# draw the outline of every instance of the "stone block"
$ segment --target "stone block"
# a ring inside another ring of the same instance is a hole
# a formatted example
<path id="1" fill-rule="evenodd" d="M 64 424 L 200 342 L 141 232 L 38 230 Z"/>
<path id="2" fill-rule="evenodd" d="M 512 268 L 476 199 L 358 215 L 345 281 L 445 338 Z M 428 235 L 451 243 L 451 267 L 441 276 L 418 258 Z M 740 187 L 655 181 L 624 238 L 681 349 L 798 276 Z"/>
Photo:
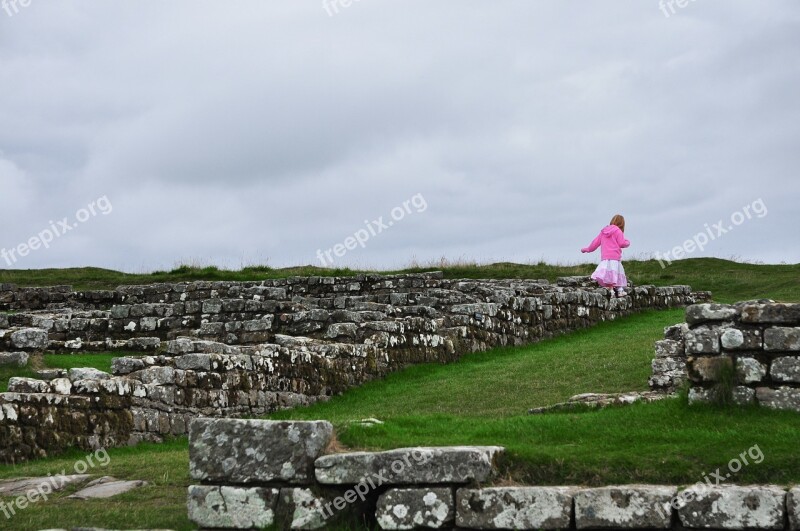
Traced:
<path id="1" fill-rule="evenodd" d="M 686 332 L 685 346 L 687 354 L 716 354 L 720 353 L 720 331 L 717 329 L 699 328 L 701 329 L 690 330 Z"/>
<path id="2" fill-rule="evenodd" d="M 382 494 L 377 501 L 375 517 L 381 529 L 392 530 L 404 530 L 424 528 L 429 529 L 437 529 L 450 527 L 455 518 L 454 496 L 452 488 L 446 487 L 409 488 L 391 489 Z"/>
<path id="3" fill-rule="evenodd" d="M 727 356 L 721 356 L 707 357 L 690 357 L 687 361 L 687 366 L 690 379 L 695 383 L 718 382 L 723 371 L 730 370 L 733 366 L 733 362 L 731 358 Z"/>
<path id="4" fill-rule="evenodd" d="M 399 449 L 383 452 L 360 452 L 337 454 L 324 456 L 316 460 L 316 478 L 321 484 L 344 485 L 352 485 L 369 478 L 386 485 L 431 484 L 455 484 L 486 480 L 493 474 L 495 457 L 505 449 L 498 447 L 421 447 Z"/>
<path id="5" fill-rule="evenodd" d="M 693 325 L 711 321 L 726 321 L 731 320 L 738 315 L 738 311 L 735 307 L 725 304 L 706 303 L 702 304 L 697 304 L 689 306 L 686 310 L 686 324 Z"/>
<path id="6" fill-rule="evenodd" d="M 729 328 L 722 331 L 720 338 L 722 348 L 728 350 L 761 350 L 763 347 L 763 340 L 761 331 L 757 329 L 745 329 Z"/>
<path id="7" fill-rule="evenodd" d="M 684 343 L 681 341 L 666 339 L 664 340 L 656 341 L 655 346 L 655 352 L 656 358 L 668 358 L 681 357 L 685 356 Z"/>
<path id="8" fill-rule="evenodd" d="M 788 494 L 787 501 L 787 508 L 789 524 L 789 529 L 792 531 L 800 531 L 800 486 L 791 489 Z"/>
<path id="9" fill-rule="evenodd" d="M 47 331 L 36 328 L 27 328 L 14 331 L 10 336 L 11 344 L 16 348 L 20 349 L 35 350 L 43 350 L 48 346 L 49 342 Z"/>
<path id="10" fill-rule="evenodd" d="M 754 358 L 746 357 L 736 359 L 736 371 L 738 381 L 744 384 L 757 383 L 763 380 L 767 373 L 767 367 L 763 364 Z"/>
<path id="11" fill-rule="evenodd" d="M 192 478 L 208 482 L 225 481 L 240 483 L 281 481 L 293 484 L 307 484 L 314 481 L 314 460 L 320 456 L 331 440 L 333 432 L 333 426 L 325 421 L 303 422 L 299 421 L 293 422 L 258 420 L 216 419 L 199 418 L 190 424 L 190 472 Z"/>
<path id="12" fill-rule="evenodd" d="M 760 405 L 774 409 L 795 411 L 800 412 L 800 388 L 782 387 L 774 388 L 760 387 L 756 389 L 756 396 L 757 400 Z"/>
<path id="13" fill-rule="evenodd" d="M 29 355 L 25 352 L 0 352 L 0 366 L 12 366 L 23 367 L 27 365 L 29 360 Z"/>
<path id="14" fill-rule="evenodd" d="M 573 494 L 578 489 L 567 487 L 496 487 L 480 489 L 458 489 L 456 496 L 456 523 L 458 527 L 477 529 L 566 529 L 570 528 L 573 499 Z"/>
<path id="15" fill-rule="evenodd" d="M 259 529 L 273 526 L 275 522 L 275 511 L 279 495 L 279 490 L 274 488 L 253 488 L 222 486 L 190 486 L 188 490 L 188 515 L 190 520 L 202 528 L 211 529 Z"/>
<path id="16" fill-rule="evenodd" d="M 583 489 L 575 493 L 575 523 L 577 529 L 667 529 L 671 527 L 671 512 L 664 509 L 677 494 L 677 487 L 653 485 L 625 485 Z"/>
<path id="17" fill-rule="evenodd" d="M 778 351 L 800 351 L 800 327 L 773 327 L 765 329 L 764 336 L 764 350 L 773 352 Z"/>
<path id="18" fill-rule="evenodd" d="M 800 357 L 785 357 L 775 358 L 772 362 L 770 370 L 770 374 L 772 379 L 779 382 L 800 383 Z"/>
<path id="19" fill-rule="evenodd" d="M 749 486 L 721 485 L 712 487 L 697 485 L 689 488 L 681 494 L 681 498 L 687 502 L 677 510 L 682 525 L 692 528 L 704 528 L 737 530 L 752 529 L 769 529 L 780 530 L 784 528 L 786 491 L 776 486 Z"/>
<path id="20" fill-rule="evenodd" d="M 765 323 L 788 324 L 800 324 L 800 303 L 766 303 L 764 304 L 746 304 L 741 307 L 741 321 L 749 323 Z"/>

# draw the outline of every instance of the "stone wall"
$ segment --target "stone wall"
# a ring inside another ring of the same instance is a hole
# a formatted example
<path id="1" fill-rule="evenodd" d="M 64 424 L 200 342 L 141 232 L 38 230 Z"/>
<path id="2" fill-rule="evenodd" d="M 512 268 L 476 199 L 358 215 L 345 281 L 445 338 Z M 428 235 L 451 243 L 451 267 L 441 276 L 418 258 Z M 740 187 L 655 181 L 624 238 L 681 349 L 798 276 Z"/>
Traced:
<path id="1" fill-rule="evenodd" d="M 111 375 L 92 370 L 46 371 L 38 379 L 12 378 L 8 393 L 0 394 L 0 461 L 11 462 L 46 455 L 70 446 L 93 448 L 185 434 L 190 419 L 197 416 L 253 416 L 324 399 L 415 363 L 455 361 L 465 354 L 498 346 L 527 344 L 644 309 L 681 306 L 705 299 L 706 293 L 692 293 L 688 286 L 632 288 L 629 297 L 610 300 L 605 290 L 580 287 L 573 278 L 554 286 L 542 281 L 445 280 L 438 274 L 381 277 L 376 275 L 347 278 L 309 278 L 268 281 L 261 283 L 203 282 L 120 288 L 113 292 L 75 293 L 65 289 L 16 291 L 26 295 L 5 304 L 34 306 L 93 303 L 95 309 L 47 309 L 4 315 L 0 323 L 0 349 L 28 352 L 46 348 L 69 351 L 123 349 L 147 351 L 148 356 L 116 358 Z M 86 404 L 84 417 L 73 412 L 80 404 Z"/>
<path id="2" fill-rule="evenodd" d="M 258 529 L 271 526 L 281 529 L 320 529 L 353 526 L 391 530 L 410 529 L 624 529 L 800 529 L 800 488 L 786 489 L 776 486 L 708 486 L 702 483 L 684 488 L 661 485 L 628 485 L 591 488 L 572 486 L 491 486 L 496 477 L 495 461 L 505 451 L 499 447 L 418 447 L 379 452 L 328 453 L 327 449 L 334 432 L 329 422 L 286 422 L 222 419 L 198 419 L 192 422 L 190 433 L 190 475 L 197 484 L 188 487 L 188 517 L 202 529 Z"/>
<path id="3" fill-rule="evenodd" d="M 770 408 L 800 411 L 800 304 L 788 304 L 769 301 L 745 301 L 733 305 L 713 304 L 700 304 L 687 307 L 686 323 L 667 328 L 666 339 L 657 343 L 653 377 L 650 381 L 651 387 L 663 389 L 679 387 L 687 378 L 690 382 L 689 402 L 732 402 L 738 404 L 759 404 Z"/>

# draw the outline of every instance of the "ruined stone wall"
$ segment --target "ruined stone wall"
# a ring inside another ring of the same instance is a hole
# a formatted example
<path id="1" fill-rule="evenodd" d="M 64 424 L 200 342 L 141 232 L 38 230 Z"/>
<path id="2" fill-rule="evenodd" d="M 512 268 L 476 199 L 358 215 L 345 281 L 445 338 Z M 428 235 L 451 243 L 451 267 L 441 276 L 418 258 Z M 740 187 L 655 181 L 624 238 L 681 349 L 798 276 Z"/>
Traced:
<path id="1" fill-rule="evenodd" d="M 655 375 L 650 382 L 652 388 L 675 388 L 688 379 L 691 385 L 689 396 L 690 402 L 729 401 L 739 404 L 757 403 L 769 408 L 800 411 L 800 304 L 788 304 L 769 301 L 745 301 L 733 305 L 713 304 L 700 304 L 687 307 L 686 323 L 666 329 L 666 339 L 656 344 L 656 358 L 653 363 Z"/>
<path id="2" fill-rule="evenodd" d="M 413 529 L 515 529 L 520 530 L 559 529 L 800 529 L 800 486 L 788 490 L 778 486 L 710 486 L 702 482 L 685 488 L 667 485 L 627 485 L 591 488 L 576 486 L 491 486 L 498 478 L 495 462 L 505 451 L 500 447 L 417 447 L 378 452 L 328 453 L 327 448 L 333 436 L 333 427 L 326 421 L 300 422 L 218 419 L 199 419 L 192 422 L 190 433 L 190 475 L 195 484 L 189 487 L 187 505 L 189 518 L 202 529 L 259 529 L 271 526 L 281 529 L 379 528 L 388 530 Z"/>
<path id="3" fill-rule="evenodd" d="M 499 346 L 527 344 L 644 309 L 681 306 L 706 298 L 686 286 L 633 288 L 627 298 L 609 299 L 606 291 L 576 286 L 573 278 L 554 286 L 541 281 L 443 280 L 438 274 L 385 277 L 311 278 L 253 283 L 205 283 L 121 288 L 113 293 L 126 295 L 106 310 L 23 312 L 4 316 L 0 326 L 0 349 L 34 351 L 45 349 L 106 350 L 110 347 L 152 351 L 146 356 L 116 358 L 111 375 L 92 370 L 50 371 L 36 379 L 14 378 L 7 394 L 0 394 L 0 460 L 8 462 L 40 456 L 67 446 L 96 447 L 102 443 L 110 446 L 186 433 L 189 419 L 198 416 L 250 416 L 321 400 L 415 363 L 453 361 L 468 353 Z M 75 420 L 71 404 L 88 403 L 92 413 Z"/>

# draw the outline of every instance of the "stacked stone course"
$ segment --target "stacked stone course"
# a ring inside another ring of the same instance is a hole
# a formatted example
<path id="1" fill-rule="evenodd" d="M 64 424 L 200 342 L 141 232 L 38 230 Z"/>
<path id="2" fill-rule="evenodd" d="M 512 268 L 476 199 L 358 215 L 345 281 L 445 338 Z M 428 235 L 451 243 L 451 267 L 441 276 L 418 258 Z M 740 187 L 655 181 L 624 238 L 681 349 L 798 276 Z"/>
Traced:
<path id="1" fill-rule="evenodd" d="M 292 422 L 221 419 L 200 419 L 193 421 L 190 433 L 190 474 L 196 484 L 188 488 L 188 515 L 202 529 L 255 529 L 273 525 L 279 529 L 323 529 L 353 525 L 390 530 L 427 529 L 529 530 L 540 529 L 782 529 L 800 530 L 800 488 L 726 485 L 711 487 L 699 484 L 686 488 L 664 485 L 623 485 L 591 488 L 575 486 L 531 486 L 499 487 L 489 485 L 496 477 L 495 461 L 504 450 L 498 447 L 420 447 L 378 452 L 324 453 L 334 431 L 326 421 Z"/>
<path id="2" fill-rule="evenodd" d="M 739 302 L 733 305 L 717 304 L 700 304 L 687 307 L 686 323 L 667 328 L 664 340 L 656 343 L 656 357 L 653 363 L 654 375 L 650 381 L 651 387 L 658 389 L 674 389 L 688 379 L 691 386 L 689 393 L 689 402 L 709 402 L 729 399 L 738 404 L 758 404 L 775 409 L 800 411 L 800 303 L 778 303 L 763 300 Z M 731 397 L 721 396 L 730 391 Z"/>
<path id="3" fill-rule="evenodd" d="M 313 277 L 251 282 L 202 282 L 126 287 L 104 292 L 74 292 L 65 288 L 0 289 L 0 304 L 19 312 L 0 316 L 0 349 L 30 353 L 48 350 L 72 352 L 120 349 L 142 351 L 145 356 L 116 358 L 111 374 L 82 370 L 46 372 L 37 379 L 12 378 L 8 393 L 0 394 L 0 461 L 11 462 L 48 455 L 69 447 L 96 448 L 186 434 L 190 419 L 199 416 L 253 416 L 324 399 L 416 363 L 455 361 L 467 353 L 502 346 L 527 344 L 644 309 L 682 306 L 707 298 L 707 293 L 692 293 L 688 286 L 633 288 L 628 298 L 608 299 L 607 291 L 577 286 L 584 280 L 566 279 L 557 285 L 527 280 L 447 280 L 435 274 L 329 278 Z"/>

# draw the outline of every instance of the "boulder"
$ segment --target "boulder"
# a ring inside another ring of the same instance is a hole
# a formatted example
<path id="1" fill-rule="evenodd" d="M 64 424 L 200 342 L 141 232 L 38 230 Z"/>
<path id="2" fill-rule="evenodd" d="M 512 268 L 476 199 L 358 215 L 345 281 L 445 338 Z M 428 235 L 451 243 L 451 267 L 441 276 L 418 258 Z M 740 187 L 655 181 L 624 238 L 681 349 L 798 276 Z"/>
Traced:
<path id="1" fill-rule="evenodd" d="M 390 489 L 380 496 L 377 503 L 375 517 L 381 529 L 392 530 L 405 530 L 423 528 L 437 529 L 451 526 L 455 518 L 454 496 L 452 488 L 446 487 L 429 487 L 425 488 L 410 488 Z"/>
<path id="2" fill-rule="evenodd" d="M 36 328 L 25 328 L 13 332 L 10 337 L 11 343 L 15 348 L 31 350 L 44 350 L 49 344 L 48 334 L 45 330 Z"/>
<path id="3" fill-rule="evenodd" d="M 687 488 L 680 496 L 687 502 L 677 510 L 682 525 L 693 528 L 731 529 L 735 530 L 752 529 L 772 529 L 779 530 L 784 528 L 786 491 L 777 486 L 747 486 L 725 485 L 710 487 L 705 484 Z"/>
<path id="4" fill-rule="evenodd" d="M 463 528 L 482 529 L 566 529 L 570 527 L 574 491 L 578 490 L 570 487 L 496 487 L 480 489 L 458 489 L 456 496 L 456 525 Z"/>
<path id="5" fill-rule="evenodd" d="M 474 481 L 484 481 L 490 477 L 494 471 L 494 461 L 497 455 L 505 450 L 500 447 L 421 447 L 399 449 L 383 452 L 360 452 L 337 454 L 324 456 L 316 460 L 316 480 L 323 484 L 352 485 L 368 479 L 380 485 L 437 484 L 456 484 Z"/>
<path id="6" fill-rule="evenodd" d="M 625 485 L 583 489 L 575 493 L 575 521 L 577 529 L 613 529 L 638 528 L 667 529 L 671 527 L 671 511 L 669 505 L 677 493 L 677 487 L 653 485 Z"/>
<path id="7" fill-rule="evenodd" d="M 275 522 L 275 510 L 279 494 L 278 488 L 254 488 L 219 486 L 190 486 L 188 490 L 188 515 L 190 520 L 202 528 L 247 529 L 259 529 L 273 526 Z"/>
<path id="8" fill-rule="evenodd" d="M 23 367 L 28 364 L 29 356 L 26 352 L 0 352 L 0 366 L 12 366 Z"/>
<path id="9" fill-rule="evenodd" d="M 705 303 L 703 304 L 697 304 L 689 306 L 686 310 L 686 323 L 690 325 L 698 324 L 711 321 L 724 321 L 733 319 L 738 314 L 738 310 L 731 305 L 723 304 Z"/>
<path id="10" fill-rule="evenodd" d="M 307 484 L 314 481 L 314 463 L 331 441 L 333 428 L 329 422 L 323 421 L 304 422 L 300 421 L 287 422 L 281 421 L 200 418 L 193 421 L 189 428 L 190 472 L 192 478 L 209 482 L 226 481 L 241 483 L 281 481 L 293 484 Z"/>

